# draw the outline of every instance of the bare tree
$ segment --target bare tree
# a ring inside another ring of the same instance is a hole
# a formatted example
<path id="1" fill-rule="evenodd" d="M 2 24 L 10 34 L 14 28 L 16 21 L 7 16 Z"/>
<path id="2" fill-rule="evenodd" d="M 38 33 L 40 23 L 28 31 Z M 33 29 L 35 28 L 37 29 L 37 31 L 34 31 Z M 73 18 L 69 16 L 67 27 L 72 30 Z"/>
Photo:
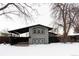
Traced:
<path id="1" fill-rule="evenodd" d="M 75 33 L 79 33 L 79 26 L 76 26 L 74 29 L 74 31 Z"/>
<path id="2" fill-rule="evenodd" d="M 18 16 L 21 17 L 21 16 L 24 16 L 26 20 L 27 18 L 32 18 L 33 15 L 31 13 L 29 10 L 31 10 L 34 11 L 35 13 L 37 13 L 37 10 L 36 9 L 33 9 L 31 5 L 28 5 L 27 3 L 7 3 L 7 4 L 0 3 L 0 15 L 4 15 L 10 18 L 11 18 L 9 14 L 13 14 Z M 22 15 L 20 16 L 20 15 Z M 13 8 L 12 7 L 13 7 Z M 12 9 L 11 8 L 12 8 Z M 16 9 L 16 10 L 15 10 Z"/>
<path id="3" fill-rule="evenodd" d="M 75 21 L 74 29 L 74 33 L 79 33 L 79 20 Z"/>
<path id="4" fill-rule="evenodd" d="M 67 39 L 70 28 L 74 25 L 76 20 L 79 20 L 77 18 L 79 14 L 79 5 L 78 4 L 70 3 L 54 3 L 56 4 L 52 4 L 52 10 L 51 8 L 52 12 L 53 10 L 52 15 L 54 15 L 55 19 L 58 19 L 55 21 L 59 21 L 56 23 L 63 28 L 63 33 L 64 31 L 63 35 L 63 38 L 64 42 L 69 41 L 67 40 L 68 38 Z"/>

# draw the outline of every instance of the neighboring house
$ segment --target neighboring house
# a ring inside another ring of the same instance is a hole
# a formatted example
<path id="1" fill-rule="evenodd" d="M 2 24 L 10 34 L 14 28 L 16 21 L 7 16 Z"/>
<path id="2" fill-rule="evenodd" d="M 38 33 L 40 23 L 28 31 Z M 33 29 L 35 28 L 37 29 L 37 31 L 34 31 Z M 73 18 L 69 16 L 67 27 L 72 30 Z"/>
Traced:
<path id="1" fill-rule="evenodd" d="M 0 37 L 8 37 L 12 34 L 4 32 L 0 32 Z"/>
<path id="2" fill-rule="evenodd" d="M 25 40 L 28 40 L 29 45 L 30 44 L 48 44 L 49 42 L 49 36 L 50 38 L 49 34 L 50 36 L 49 32 L 52 28 L 42 25 L 38 24 L 39 25 L 35 25 L 23 28 L 9 31 L 7 32 L 14 33 L 18 35 L 20 34 L 29 32 L 29 33 L 28 37 L 26 36 L 28 39 Z M 51 35 L 53 38 L 52 34 Z M 19 34 L 17 34 L 17 33 L 18 33 Z M 55 35 L 54 34 L 54 36 L 55 36 Z"/>
<path id="3" fill-rule="evenodd" d="M 18 37 L 20 36 L 14 33 L 2 32 L 0 32 L 0 37 Z"/>
<path id="4" fill-rule="evenodd" d="M 79 42 L 79 33 L 75 33 L 71 35 L 68 35 L 69 39 L 70 37 L 70 42 Z"/>

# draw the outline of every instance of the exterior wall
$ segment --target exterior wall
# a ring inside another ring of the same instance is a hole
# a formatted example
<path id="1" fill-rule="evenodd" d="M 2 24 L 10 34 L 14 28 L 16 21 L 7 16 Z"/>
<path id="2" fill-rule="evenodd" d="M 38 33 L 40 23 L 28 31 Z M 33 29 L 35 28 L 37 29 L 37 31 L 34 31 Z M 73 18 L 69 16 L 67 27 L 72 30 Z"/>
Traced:
<path id="1" fill-rule="evenodd" d="M 40 26 L 37 26 L 29 28 L 29 36 L 30 36 L 29 40 L 29 44 L 47 44 L 49 40 L 48 39 L 48 28 L 47 28 Z M 45 33 L 41 34 L 36 33 L 38 34 L 33 33 L 35 27 L 36 30 L 40 29 L 45 31 L 43 32 Z M 42 40 L 40 41 L 44 40 L 44 42 L 38 43 L 39 42 L 35 43 L 32 41 L 35 40 Z"/>

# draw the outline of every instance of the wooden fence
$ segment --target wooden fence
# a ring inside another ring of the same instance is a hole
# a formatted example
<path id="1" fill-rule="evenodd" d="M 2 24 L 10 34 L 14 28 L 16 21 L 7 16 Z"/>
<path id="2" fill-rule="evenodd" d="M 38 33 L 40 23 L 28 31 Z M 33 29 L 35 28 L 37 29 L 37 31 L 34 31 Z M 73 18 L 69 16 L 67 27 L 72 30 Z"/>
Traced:
<path id="1" fill-rule="evenodd" d="M 28 42 L 28 38 L 26 37 L 0 37 L 0 43 L 5 43 L 16 44 L 20 42 Z"/>

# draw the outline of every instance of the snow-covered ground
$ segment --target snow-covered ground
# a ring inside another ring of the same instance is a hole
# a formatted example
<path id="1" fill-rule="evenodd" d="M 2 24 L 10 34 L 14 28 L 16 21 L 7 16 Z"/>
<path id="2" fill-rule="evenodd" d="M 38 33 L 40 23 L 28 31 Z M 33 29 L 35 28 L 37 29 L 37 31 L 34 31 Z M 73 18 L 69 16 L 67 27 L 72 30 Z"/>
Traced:
<path id="1" fill-rule="evenodd" d="M 3 45 L 5 44 L 0 44 L 0 56 L 79 56 L 79 43 L 64 43 L 66 44 L 62 43 L 53 43 L 51 44 L 47 44 L 43 45 L 45 44 L 35 45 L 30 45 L 28 46 L 24 45 L 26 46 L 19 45 L 21 46 L 15 45 L 17 46 L 12 46 L 8 44 Z"/>

